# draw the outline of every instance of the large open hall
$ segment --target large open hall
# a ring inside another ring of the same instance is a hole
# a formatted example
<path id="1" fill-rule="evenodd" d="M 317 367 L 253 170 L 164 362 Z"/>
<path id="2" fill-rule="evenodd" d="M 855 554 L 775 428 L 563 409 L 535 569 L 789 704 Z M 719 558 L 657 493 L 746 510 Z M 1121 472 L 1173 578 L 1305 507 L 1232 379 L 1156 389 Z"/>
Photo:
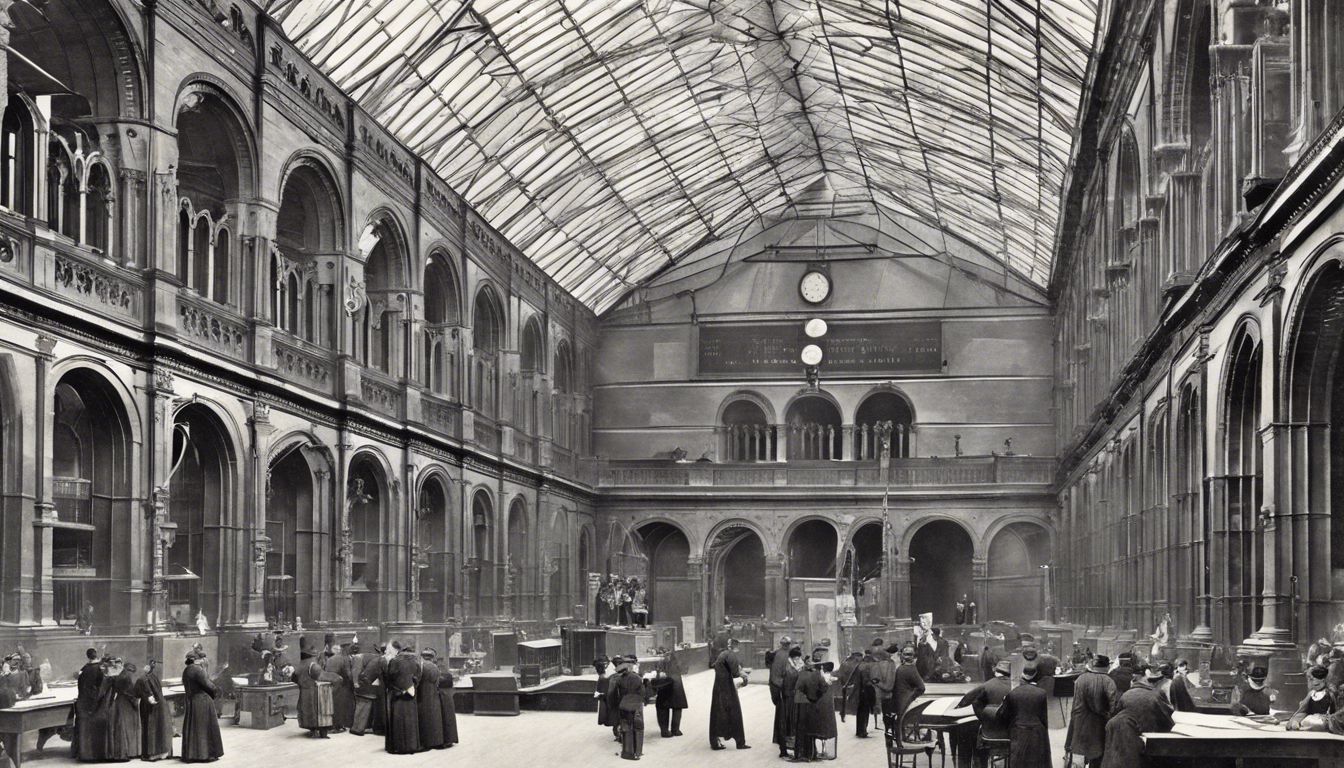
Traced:
<path id="1" fill-rule="evenodd" d="M 770 765 L 805 762 L 900 768 L 1344 768 L 1344 3 L 1325 0 L 0 0 L 0 758 L 0 768 L 157 760 L 262 766 Z"/>

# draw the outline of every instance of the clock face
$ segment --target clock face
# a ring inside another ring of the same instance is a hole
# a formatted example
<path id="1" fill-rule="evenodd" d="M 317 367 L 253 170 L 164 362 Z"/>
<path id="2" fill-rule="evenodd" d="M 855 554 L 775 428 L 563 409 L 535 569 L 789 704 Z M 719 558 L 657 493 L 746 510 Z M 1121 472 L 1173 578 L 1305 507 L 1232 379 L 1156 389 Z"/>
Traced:
<path id="1" fill-rule="evenodd" d="M 831 284 L 830 279 L 825 273 L 817 271 L 810 271 L 804 274 L 799 286 L 800 296 L 809 303 L 816 304 L 823 302 L 828 298 L 831 291 Z"/>

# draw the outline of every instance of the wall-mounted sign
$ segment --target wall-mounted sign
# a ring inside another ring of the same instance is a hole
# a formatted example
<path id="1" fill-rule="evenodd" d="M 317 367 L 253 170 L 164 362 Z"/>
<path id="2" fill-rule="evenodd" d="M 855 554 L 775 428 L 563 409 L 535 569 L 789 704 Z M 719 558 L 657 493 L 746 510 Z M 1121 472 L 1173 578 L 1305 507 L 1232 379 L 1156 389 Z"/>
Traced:
<path id="1" fill-rule="evenodd" d="M 823 349 L 822 373 L 829 376 L 840 374 L 869 375 L 938 373 L 942 371 L 942 349 L 941 320 L 865 321 L 831 320 L 825 338 L 809 339 L 800 321 L 742 324 L 703 324 L 699 326 L 698 375 L 706 377 L 802 377 L 803 368 L 799 360 L 799 350 L 808 343 L 815 343 Z"/>

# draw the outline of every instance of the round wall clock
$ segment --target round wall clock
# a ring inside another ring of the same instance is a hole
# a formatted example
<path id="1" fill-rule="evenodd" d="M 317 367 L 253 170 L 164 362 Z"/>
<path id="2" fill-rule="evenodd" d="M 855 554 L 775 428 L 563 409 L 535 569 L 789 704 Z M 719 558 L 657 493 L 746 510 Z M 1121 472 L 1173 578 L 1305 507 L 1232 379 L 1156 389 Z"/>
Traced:
<path id="1" fill-rule="evenodd" d="M 811 304 L 819 304 L 827 300 L 832 290 L 831 280 L 826 273 L 816 270 L 810 270 L 803 275 L 799 285 L 799 292 L 802 299 Z"/>

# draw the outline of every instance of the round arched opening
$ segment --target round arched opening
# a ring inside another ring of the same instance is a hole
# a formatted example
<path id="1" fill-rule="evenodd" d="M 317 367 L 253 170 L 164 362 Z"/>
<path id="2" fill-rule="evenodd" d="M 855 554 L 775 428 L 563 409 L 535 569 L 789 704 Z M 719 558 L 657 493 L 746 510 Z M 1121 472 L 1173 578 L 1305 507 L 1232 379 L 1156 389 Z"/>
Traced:
<path id="1" fill-rule="evenodd" d="M 359 622 L 376 623 L 383 619 L 383 605 L 391 605 L 396 585 L 387 567 L 394 545 L 384 533 L 384 517 L 387 506 L 387 480 L 381 463 L 369 455 L 361 455 L 352 463 L 347 498 L 351 549 L 350 554 L 350 590 L 352 594 L 352 619 Z"/>
<path id="2" fill-rule="evenodd" d="M 1264 583 L 1263 528 L 1260 524 L 1263 467 L 1261 428 L 1261 345 L 1248 333 L 1242 333 L 1232 345 L 1232 360 L 1228 372 L 1224 418 L 1225 462 L 1227 477 L 1225 488 L 1228 522 L 1226 558 L 1224 562 L 1228 592 L 1224 599 L 1227 633 L 1220 636 L 1245 639 L 1261 627 L 1260 599 Z M 1215 573 L 1220 564 L 1214 563 Z"/>
<path id="3" fill-rule="evenodd" d="M 825 460 L 840 459 L 842 455 L 841 443 L 843 434 L 839 409 L 828 399 L 814 394 L 796 399 L 789 407 L 786 416 L 788 435 L 788 457 L 789 461 L 804 460 Z"/>
<path id="4" fill-rule="evenodd" d="M 413 563 L 419 574 L 419 589 L 423 619 L 427 622 L 441 622 L 454 613 L 452 603 L 454 566 L 447 524 L 449 495 L 442 478 L 435 476 L 425 481 L 421 489 L 417 512 L 417 540 L 419 552 Z"/>
<path id="5" fill-rule="evenodd" d="M 743 526 L 731 526 L 718 533 L 710 546 L 710 561 L 713 565 L 712 626 L 735 621 L 758 622 L 766 613 L 765 590 L 765 555 L 763 542 L 755 532 Z"/>
<path id="6" fill-rule="evenodd" d="M 329 344 L 334 336 L 334 295 L 331 270 L 322 270 L 319 261 L 322 255 L 337 255 L 342 243 L 341 228 L 342 216 L 334 185 L 324 170 L 305 162 L 294 168 L 286 178 L 277 219 L 277 235 L 271 258 L 272 318 L 277 328 L 312 343 Z"/>
<path id="7" fill-rule="evenodd" d="M 515 498 L 509 506 L 507 526 L 507 549 L 505 562 L 508 570 L 507 578 L 512 580 L 512 592 L 514 603 L 514 610 L 518 616 L 529 618 L 534 616 L 536 593 L 536 563 L 531 551 L 532 545 L 526 503 L 520 498 Z"/>
<path id="8" fill-rule="evenodd" d="M 859 460 L 880 459 L 884 443 L 889 444 L 889 456 L 893 458 L 905 458 L 913 454 L 911 445 L 913 414 L 906 400 L 893 392 L 878 392 L 866 398 L 856 411 L 854 430 L 855 458 Z"/>
<path id="9" fill-rule="evenodd" d="M 53 506 L 60 525 L 52 528 L 53 619 L 58 623 L 90 628 L 98 632 L 126 631 L 142 612 L 132 610 L 130 582 L 144 576 L 132 555 L 132 543 L 141 533 L 132 493 L 130 421 L 120 399 L 107 381 L 91 371 L 80 369 L 64 374 L 55 387 L 52 456 Z"/>
<path id="10" fill-rule="evenodd" d="M 479 414 L 493 419 L 497 414 L 498 393 L 498 355 L 504 330 L 505 316 L 493 291 L 487 285 L 477 292 L 473 307 L 471 391 L 471 404 Z"/>
<path id="11" fill-rule="evenodd" d="M 805 521 L 797 525 L 786 540 L 789 614 L 795 622 L 804 623 L 807 634 L 806 639 L 809 647 L 819 645 L 825 638 L 835 642 L 839 638 L 836 593 L 836 559 L 838 536 L 834 526 L 828 522 L 814 519 Z"/>
<path id="12" fill-rule="evenodd" d="M 687 572 L 690 548 L 686 535 L 677 527 L 664 522 L 651 522 L 637 529 L 649 559 L 648 576 L 648 621 L 679 622 L 681 616 L 693 615 L 696 596 L 696 580 Z"/>
<path id="13" fill-rule="evenodd" d="M 223 556 L 225 543 L 220 532 L 232 528 L 236 488 L 235 460 L 230 439 L 218 417 L 204 405 L 190 404 L 181 409 L 175 418 L 173 434 L 173 461 L 177 469 L 169 484 L 169 521 L 175 525 L 174 543 L 166 552 L 165 576 L 167 580 L 169 621 L 180 631 L 195 626 L 196 612 L 204 612 L 212 626 L 235 619 L 228 595 L 237 594 L 245 582 Z"/>
<path id="14" fill-rule="evenodd" d="M 773 425 L 769 424 L 765 411 L 759 404 L 750 399 L 740 398 L 729 403 L 723 410 L 722 421 L 724 436 L 723 456 L 729 461 L 775 461 L 777 454 L 776 432 Z"/>
<path id="15" fill-rule="evenodd" d="M 883 561 L 883 525 L 878 522 L 868 522 L 855 531 L 845 556 L 841 574 L 841 592 L 850 595 L 854 602 L 855 618 L 858 623 L 875 623 L 881 615 L 879 600 Z"/>
<path id="16" fill-rule="evenodd" d="M 423 366 L 424 370 L 423 380 L 433 393 L 450 397 L 456 397 L 458 348 L 456 328 L 460 323 L 456 282 L 448 256 L 440 251 L 429 256 L 425 272 L 424 299 L 425 314 Z"/>
<path id="17" fill-rule="evenodd" d="M 987 563 L 988 587 L 984 611 L 996 619 L 1012 622 L 1024 627 L 1044 617 L 1048 601 L 1049 577 L 1048 568 L 1050 557 L 1050 533 L 1037 523 L 1019 522 L 1006 526 L 995 535 L 990 544 Z"/>
<path id="18" fill-rule="evenodd" d="M 471 593 L 471 614 L 475 616 L 487 615 L 491 611 L 495 580 L 495 560 L 492 546 L 494 513 L 492 499 L 486 491 L 478 490 L 474 495 L 472 501 L 471 539 L 472 543 L 470 570 L 473 575 Z"/>
<path id="19" fill-rule="evenodd" d="M 265 533 L 269 539 L 264 590 L 264 604 L 267 620 L 278 625 L 288 625 L 295 617 L 322 618 L 329 610 L 325 603 L 331 592 L 315 588 L 314 574 L 319 570 L 317 560 L 320 544 L 321 519 L 324 509 L 321 498 L 325 489 L 318 486 L 318 477 L 330 474 L 328 463 L 317 448 L 299 442 L 287 448 L 273 459 L 268 470 Z"/>
<path id="20" fill-rule="evenodd" d="M 965 528 L 954 522 L 946 520 L 935 520 L 920 527 L 911 540 L 910 549 L 910 585 L 912 614 L 916 617 L 924 613 L 932 613 L 934 624 L 950 624 L 955 621 L 955 602 L 972 592 L 972 569 L 973 543 Z"/>

